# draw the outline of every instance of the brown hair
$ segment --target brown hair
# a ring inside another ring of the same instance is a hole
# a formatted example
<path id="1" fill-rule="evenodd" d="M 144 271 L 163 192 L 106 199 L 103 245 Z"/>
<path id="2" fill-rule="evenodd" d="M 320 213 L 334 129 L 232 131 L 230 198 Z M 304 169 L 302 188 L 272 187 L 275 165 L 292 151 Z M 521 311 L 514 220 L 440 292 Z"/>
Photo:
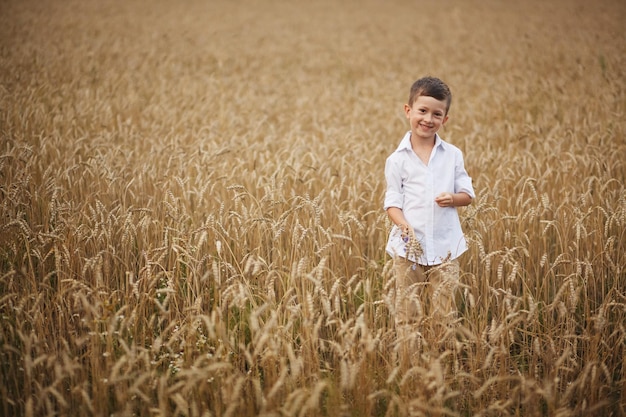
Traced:
<path id="1" fill-rule="evenodd" d="M 446 115 L 449 110 L 451 103 L 452 95 L 450 89 L 443 81 L 438 78 L 429 76 L 418 79 L 411 87 L 409 98 L 408 105 L 412 106 L 416 99 L 420 96 L 427 96 L 432 97 L 438 100 L 446 102 Z"/>

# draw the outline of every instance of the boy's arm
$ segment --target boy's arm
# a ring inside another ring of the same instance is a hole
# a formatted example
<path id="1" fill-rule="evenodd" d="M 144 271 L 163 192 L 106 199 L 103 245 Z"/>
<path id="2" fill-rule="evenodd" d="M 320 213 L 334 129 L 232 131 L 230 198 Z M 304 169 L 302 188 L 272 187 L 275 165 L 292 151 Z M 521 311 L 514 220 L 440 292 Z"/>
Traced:
<path id="1" fill-rule="evenodd" d="M 464 192 L 460 192 L 458 193 L 443 193 L 439 195 L 435 198 L 435 202 L 441 207 L 457 207 L 470 205 L 472 201 L 472 197 L 468 194 Z"/>
<path id="2" fill-rule="evenodd" d="M 408 235 L 409 230 L 410 226 L 405 217 L 401 208 L 395 207 L 390 207 L 387 209 L 387 213 L 391 221 L 396 225 L 402 230 L 403 235 Z"/>

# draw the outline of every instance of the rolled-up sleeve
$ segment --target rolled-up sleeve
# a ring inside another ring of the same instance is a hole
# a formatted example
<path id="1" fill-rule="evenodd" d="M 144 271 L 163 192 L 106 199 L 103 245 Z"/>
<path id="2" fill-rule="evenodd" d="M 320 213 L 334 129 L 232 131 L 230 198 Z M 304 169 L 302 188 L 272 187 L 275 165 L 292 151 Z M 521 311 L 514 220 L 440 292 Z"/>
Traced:
<path id="1" fill-rule="evenodd" d="M 397 207 L 402 209 L 404 200 L 402 183 L 401 168 L 397 162 L 391 157 L 389 157 L 386 162 L 385 167 L 386 191 L 384 201 L 384 211 L 391 207 Z"/>
<path id="2" fill-rule="evenodd" d="M 472 183 L 472 178 L 468 174 L 464 166 L 464 161 L 462 155 L 458 155 L 456 164 L 455 168 L 456 172 L 455 179 L 455 192 L 463 192 L 468 194 L 472 199 L 475 198 L 475 195 Z"/>

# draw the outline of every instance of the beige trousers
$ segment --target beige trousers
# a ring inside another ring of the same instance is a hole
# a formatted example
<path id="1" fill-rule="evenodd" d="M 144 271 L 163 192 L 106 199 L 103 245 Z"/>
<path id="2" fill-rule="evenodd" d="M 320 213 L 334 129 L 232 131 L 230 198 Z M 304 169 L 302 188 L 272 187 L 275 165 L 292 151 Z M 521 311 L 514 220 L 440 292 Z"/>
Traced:
<path id="1" fill-rule="evenodd" d="M 394 262 L 394 271 L 396 282 L 396 297 L 395 301 L 396 315 L 396 325 L 408 325 L 422 322 L 428 317 L 442 325 L 452 322 L 456 317 L 455 292 L 458 286 L 460 271 L 458 261 L 454 260 L 445 262 L 439 265 L 431 266 L 425 266 L 414 263 L 402 257 L 395 257 Z"/>

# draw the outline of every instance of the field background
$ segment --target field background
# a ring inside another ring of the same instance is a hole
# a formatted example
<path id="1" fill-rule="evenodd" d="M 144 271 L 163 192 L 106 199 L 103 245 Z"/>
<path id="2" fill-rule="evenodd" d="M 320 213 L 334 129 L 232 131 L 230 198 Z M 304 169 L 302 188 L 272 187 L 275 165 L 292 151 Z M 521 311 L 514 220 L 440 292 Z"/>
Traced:
<path id="1" fill-rule="evenodd" d="M 290 1 L 0 0 L 0 415 L 283 416 L 625 416 L 626 391 L 626 120 L 626 3 L 622 1 L 477 1 Z M 456 332 L 437 339 L 428 323 L 415 336 L 416 349 L 409 365 L 394 360 L 403 345 L 393 326 L 393 282 L 384 248 L 389 223 L 382 209 L 384 162 L 408 128 L 402 112 L 411 82 L 423 75 L 436 75 L 448 82 L 454 94 L 450 119 L 441 136 L 462 149 L 478 195 L 472 206 L 459 211 L 471 249 L 462 258 L 462 285 L 457 298 L 461 319 Z"/>

